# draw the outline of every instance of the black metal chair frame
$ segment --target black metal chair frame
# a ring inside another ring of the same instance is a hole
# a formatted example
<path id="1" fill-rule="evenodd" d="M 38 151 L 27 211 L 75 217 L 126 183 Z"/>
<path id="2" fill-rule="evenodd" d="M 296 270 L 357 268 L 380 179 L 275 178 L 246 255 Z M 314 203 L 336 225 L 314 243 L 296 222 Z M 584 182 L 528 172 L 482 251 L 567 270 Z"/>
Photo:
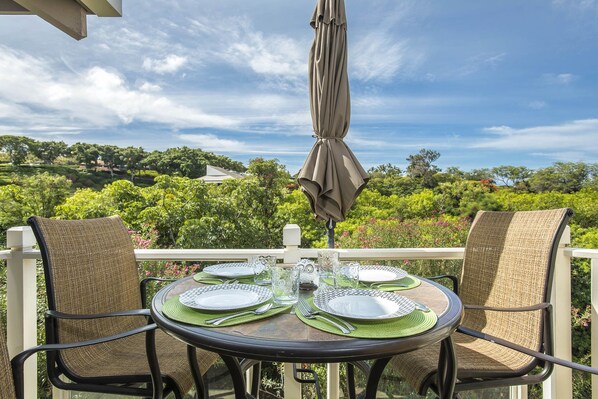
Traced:
<path id="1" fill-rule="evenodd" d="M 58 354 L 62 345 L 71 345 L 58 342 L 58 329 L 57 320 L 63 319 L 78 320 L 128 316 L 141 316 L 147 318 L 148 324 L 152 323 L 150 312 L 145 307 L 147 303 L 147 283 L 154 281 L 173 281 L 175 280 L 150 277 L 140 280 L 140 288 L 141 302 L 144 309 L 137 309 L 98 314 L 81 315 L 61 313 L 55 310 L 54 295 L 51 275 L 49 271 L 50 263 L 44 238 L 40 234 L 34 218 L 29 218 L 28 223 L 32 228 L 40 248 L 44 269 L 48 306 L 45 322 L 46 343 L 55 349 L 50 350 L 47 355 L 47 371 L 49 379 L 53 385 L 60 389 L 144 397 L 160 398 L 172 392 L 177 399 L 183 399 L 184 392 L 180 392 L 175 382 L 169 376 L 161 375 L 155 345 L 155 329 L 150 329 L 146 337 L 146 350 L 148 358 L 150 373 L 142 376 L 121 375 L 117 376 L 91 377 L 82 377 L 72 372 L 64 363 Z M 187 346 L 188 359 L 196 388 L 198 398 L 208 398 L 208 388 L 200 373 L 195 354 L 196 348 Z M 111 336 L 107 342 L 128 336 L 132 334 L 122 336 L 118 335 Z M 85 345 L 73 346 L 71 348 L 93 345 L 93 340 L 89 340 Z M 134 384 L 144 384 L 145 388 L 131 386 Z M 65 382 L 60 378 L 63 374 L 70 382 Z M 154 384 L 160 380 L 163 384 Z M 155 376 L 160 376 L 159 380 Z"/>
<path id="2" fill-rule="evenodd" d="M 118 334 L 80 342 L 57 344 L 47 344 L 38 346 L 22 351 L 11 359 L 11 363 L 15 385 L 16 399 L 24 399 L 24 362 L 32 355 L 39 352 L 44 352 L 53 353 L 57 351 L 82 347 L 104 343 L 120 339 L 142 333 L 146 333 L 146 346 L 149 364 L 156 356 L 154 342 L 154 335 L 157 325 L 155 324 L 147 324 L 145 326 Z M 151 380 L 160 380 L 162 376 L 152 373 Z M 156 397 L 162 393 L 148 392 L 152 397 Z"/>

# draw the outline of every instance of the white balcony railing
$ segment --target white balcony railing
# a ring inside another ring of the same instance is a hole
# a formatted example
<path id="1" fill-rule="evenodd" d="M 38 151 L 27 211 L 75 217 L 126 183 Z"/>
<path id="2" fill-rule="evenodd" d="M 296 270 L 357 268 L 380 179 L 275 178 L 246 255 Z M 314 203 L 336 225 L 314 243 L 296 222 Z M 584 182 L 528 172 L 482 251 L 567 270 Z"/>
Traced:
<path id="1" fill-rule="evenodd" d="M 0 251 L 0 260 L 7 259 L 7 335 L 9 352 L 12 356 L 26 348 L 37 345 L 36 260 L 41 259 L 40 251 L 33 249 L 36 242 L 30 227 L 15 227 L 7 231 L 7 243 L 9 250 Z M 592 265 L 592 290 L 591 296 L 592 318 L 597 321 L 598 299 L 598 249 L 587 249 L 569 248 L 570 235 L 567 227 L 560 244 L 552 293 L 554 328 L 555 356 L 571 360 L 571 258 L 590 258 Z M 135 250 L 138 261 L 203 261 L 226 260 L 248 260 L 257 255 L 274 255 L 286 262 L 295 262 L 302 258 L 316 258 L 318 249 L 300 247 L 301 229 L 296 225 L 288 225 L 283 229 L 283 249 L 211 249 Z M 339 249 L 340 257 L 345 259 L 366 260 L 410 260 L 427 259 L 442 260 L 463 258 L 464 248 L 387 248 L 383 249 Z M 556 366 L 552 376 L 543 384 L 543 399 L 572 399 L 572 374 L 570 369 Z M 36 398 L 36 362 L 34 357 L 26 362 L 25 389 L 26 398 Z M 338 398 L 338 365 L 329 365 L 329 382 L 328 398 Z M 592 365 L 598 368 L 598 323 L 592 323 Z M 290 377 L 285 383 L 285 398 L 297 397 L 298 387 Z M 510 390 L 511 398 L 527 398 L 527 387 L 515 387 Z M 598 377 L 592 376 L 592 399 L 598 399 Z"/>

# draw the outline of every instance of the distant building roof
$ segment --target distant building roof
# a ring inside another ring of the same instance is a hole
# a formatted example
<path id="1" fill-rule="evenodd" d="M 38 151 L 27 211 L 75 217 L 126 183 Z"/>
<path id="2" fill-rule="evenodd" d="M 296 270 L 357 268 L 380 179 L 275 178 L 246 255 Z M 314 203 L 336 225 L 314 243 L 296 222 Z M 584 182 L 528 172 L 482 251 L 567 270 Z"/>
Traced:
<path id="1" fill-rule="evenodd" d="M 232 178 L 239 179 L 244 177 L 244 175 L 240 173 L 233 171 L 228 170 L 223 168 L 209 165 L 207 165 L 206 174 L 205 176 L 198 178 L 208 183 L 222 183 L 223 180 Z"/>

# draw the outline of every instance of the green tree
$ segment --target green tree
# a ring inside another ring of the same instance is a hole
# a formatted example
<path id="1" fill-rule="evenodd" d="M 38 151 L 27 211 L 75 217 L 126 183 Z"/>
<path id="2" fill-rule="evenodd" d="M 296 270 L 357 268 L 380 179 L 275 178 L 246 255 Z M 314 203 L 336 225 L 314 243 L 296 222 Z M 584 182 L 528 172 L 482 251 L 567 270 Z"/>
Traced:
<path id="1" fill-rule="evenodd" d="M 18 136 L 4 135 L 0 137 L 0 149 L 8 155 L 10 162 L 14 165 L 20 165 L 24 163 L 28 155 L 30 154 L 31 148 L 33 146 L 34 140 L 23 136 Z"/>
<path id="2" fill-rule="evenodd" d="M 478 168 L 478 169 L 474 169 L 468 172 L 465 172 L 464 176 L 464 180 L 468 180 L 477 181 L 487 180 L 488 181 L 493 180 L 493 174 L 490 168 Z"/>
<path id="3" fill-rule="evenodd" d="M 480 210 L 498 210 L 500 207 L 493 194 L 494 190 L 493 186 L 488 186 L 482 182 L 474 181 L 465 180 L 452 183 L 442 183 L 436 189 L 438 196 L 437 200 L 440 212 L 456 216 L 462 216 L 473 217 Z"/>
<path id="4" fill-rule="evenodd" d="M 21 177 L 15 176 L 12 183 L 4 186 L 0 186 L 0 228 L 3 235 L 7 228 L 25 224 L 28 217 L 35 215 L 46 217 L 51 217 L 55 215 L 55 210 L 70 194 L 71 181 L 62 176 L 56 176 L 46 172 L 34 175 L 27 177 Z"/>
<path id="5" fill-rule="evenodd" d="M 161 174 L 177 175 L 192 178 L 200 177 L 206 175 L 206 165 L 211 165 L 241 172 L 245 171 L 245 167 L 239 161 L 234 161 L 227 157 L 203 151 L 199 149 L 194 149 L 187 147 L 177 147 L 168 149 L 164 151 L 154 151 L 144 158 L 144 165 L 151 169 L 155 170 Z"/>
<path id="6" fill-rule="evenodd" d="M 528 168 L 524 166 L 506 166 L 505 165 L 501 166 L 495 167 L 491 170 L 494 181 L 506 187 L 515 187 L 520 186 L 526 182 L 530 177 L 532 175 L 532 171 Z"/>
<path id="7" fill-rule="evenodd" d="M 112 145 L 102 145 L 97 147 L 99 152 L 99 155 L 105 167 L 110 171 L 111 177 L 115 176 L 113 171 L 123 164 L 123 158 L 119 147 Z"/>
<path id="8" fill-rule="evenodd" d="M 97 167 L 98 163 L 98 159 L 100 155 L 98 145 L 79 142 L 70 146 L 69 150 L 79 164 L 84 164 L 86 169 L 91 169 Z"/>
<path id="9" fill-rule="evenodd" d="M 421 149 L 419 153 L 411 155 L 410 154 L 406 160 L 410 163 L 407 167 L 407 175 L 420 181 L 423 187 L 430 188 L 434 187 L 435 185 L 434 175 L 440 171 L 440 170 L 437 166 L 433 164 L 440 156 L 439 152 L 433 150 Z"/>
<path id="10" fill-rule="evenodd" d="M 40 142 L 33 142 L 31 146 L 31 150 L 33 154 L 38 158 L 45 164 L 53 164 L 57 158 L 66 154 L 68 146 L 65 142 L 61 141 L 42 141 Z"/>
<path id="11" fill-rule="evenodd" d="M 216 194 L 216 186 L 210 187 L 201 180 L 162 175 L 157 177 L 153 186 L 141 190 L 147 207 L 139 212 L 139 219 L 141 223 L 149 225 L 156 229 L 158 236 L 158 245 L 165 247 L 175 247 L 181 242 L 186 247 L 206 248 L 202 244 L 187 237 L 180 238 L 180 229 L 189 221 L 200 220 L 207 214 L 211 212 L 212 207 L 211 200 L 212 194 Z"/>
<path id="12" fill-rule="evenodd" d="M 276 194 L 280 194 L 282 188 L 290 182 L 291 178 L 284 165 L 283 165 L 276 159 L 267 160 L 263 158 L 260 157 L 249 160 L 249 166 L 247 169 L 248 175 L 257 179 L 258 183 L 268 190 L 272 189 L 272 190 L 276 191 Z"/>
<path id="13" fill-rule="evenodd" d="M 537 170 L 530 178 L 530 186 L 532 190 L 536 192 L 555 191 L 566 193 L 571 193 L 579 191 L 585 184 L 590 174 L 590 169 L 588 165 L 582 162 L 556 162 L 551 166 Z"/>
<path id="14" fill-rule="evenodd" d="M 131 146 L 121 149 L 120 154 L 124 166 L 129 172 L 131 181 L 134 181 L 136 174 L 144 168 L 143 161 L 146 155 L 146 153 L 142 147 L 136 147 Z"/>
<path id="15" fill-rule="evenodd" d="M 74 194 L 66 199 L 64 203 L 60 205 L 56 208 L 56 216 L 63 219 L 79 220 L 84 219 L 104 217 L 116 214 L 118 213 L 112 201 L 107 196 L 102 193 L 89 188 L 82 188 L 76 190 Z"/>
<path id="16" fill-rule="evenodd" d="M 595 164 L 589 164 L 588 167 L 589 171 L 589 175 L 587 180 L 585 184 L 585 187 L 595 189 L 593 190 L 598 190 L 598 163 L 593 163 Z"/>

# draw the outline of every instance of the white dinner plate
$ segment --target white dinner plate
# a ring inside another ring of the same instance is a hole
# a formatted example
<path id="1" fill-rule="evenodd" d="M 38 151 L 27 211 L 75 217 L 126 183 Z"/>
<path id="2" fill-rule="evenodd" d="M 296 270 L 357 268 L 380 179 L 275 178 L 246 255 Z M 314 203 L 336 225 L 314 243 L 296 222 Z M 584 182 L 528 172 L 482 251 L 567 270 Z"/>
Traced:
<path id="1" fill-rule="evenodd" d="M 241 309 L 260 304 L 269 300 L 273 295 L 268 287 L 245 284 L 224 284 L 218 285 L 195 288 L 185 292 L 179 296 L 179 301 L 184 305 L 191 308 L 199 310 L 221 311 Z"/>
<path id="2" fill-rule="evenodd" d="M 385 282 L 399 280 L 407 276 L 407 272 L 399 268 L 381 265 L 361 265 L 359 273 L 359 280 L 366 283 Z"/>
<path id="3" fill-rule="evenodd" d="M 366 289 L 337 289 L 323 292 L 314 296 L 314 305 L 319 309 L 323 311 L 340 317 L 344 317 L 359 320 L 383 320 L 401 317 L 407 315 L 415 310 L 415 303 L 406 297 L 390 292 Z"/>
<path id="4" fill-rule="evenodd" d="M 254 275 L 253 268 L 247 263 L 225 263 L 221 264 L 218 264 L 205 267 L 202 271 L 208 274 L 219 277 L 231 278 L 240 277 L 246 277 Z"/>

